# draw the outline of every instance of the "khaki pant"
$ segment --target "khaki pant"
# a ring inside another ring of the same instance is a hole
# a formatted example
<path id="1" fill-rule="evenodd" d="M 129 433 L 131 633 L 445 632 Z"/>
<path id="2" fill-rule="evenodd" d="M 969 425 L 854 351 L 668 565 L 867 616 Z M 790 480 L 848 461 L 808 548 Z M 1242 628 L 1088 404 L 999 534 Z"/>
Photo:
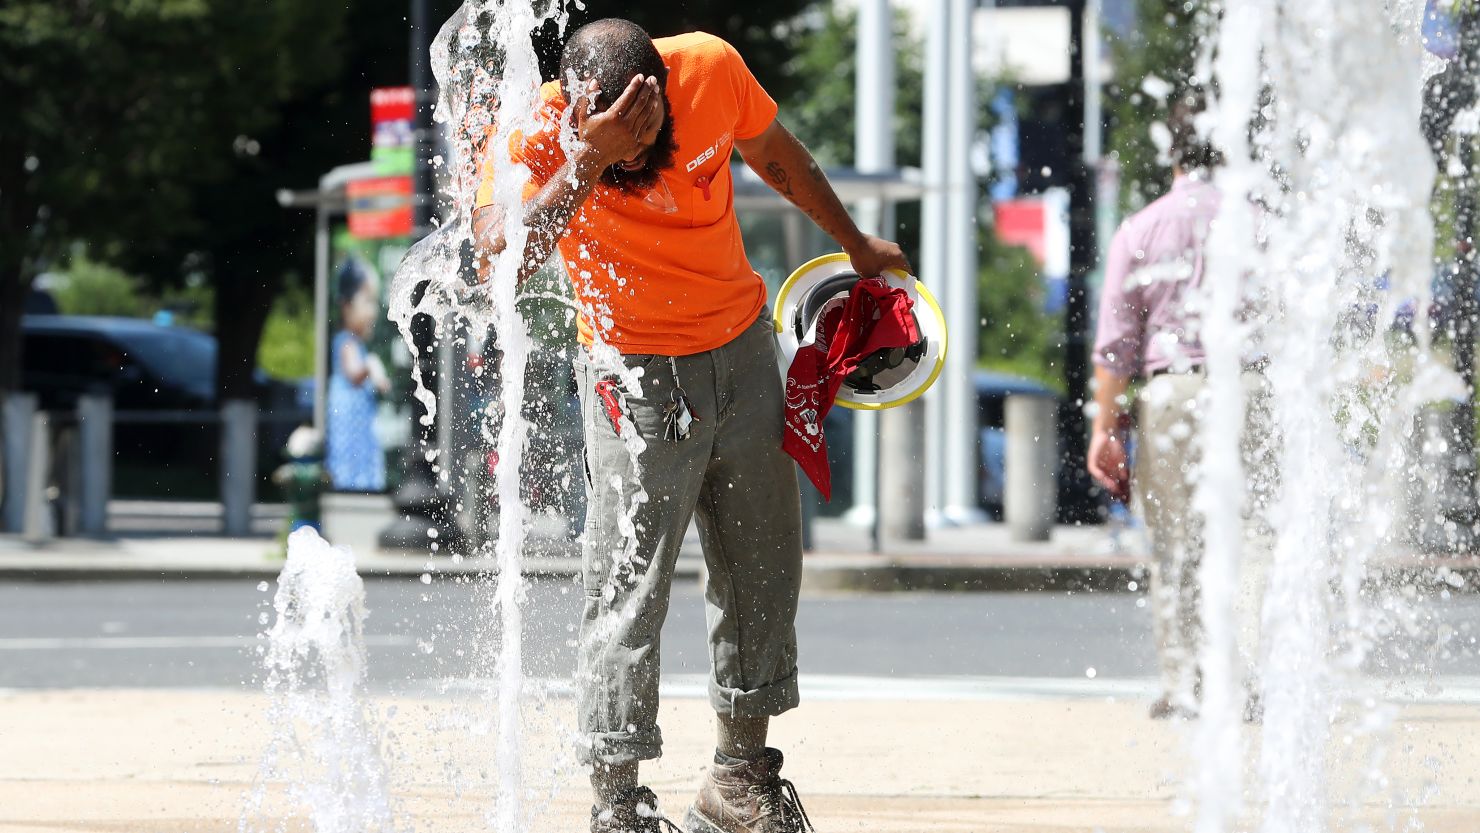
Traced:
<path id="1" fill-rule="evenodd" d="M 782 449 L 783 394 L 770 316 L 766 313 L 725 346 L 691 356 L 626 355 L 626 368 L 642 368 L 641 390 L 617 390 L 621 406 L 646 444 L 635 466 L 628 445 L 616 430 L 596 385 L 618 376 L 585 360 L 576 362 L 586 441 L 588 505 L 584 545 L 585 598 L 578 679 L 580 727 L 588 746 L 587 759 L 615 764 L 660 757 L 661 735 L 657 725 L 661 629 L 667 613 L 673 569 L 690 519 L 697 517 L 708 573 L 705 595 L 711 665 L 710 700 L 717 713 L 742 717 L 774 716 L 798 705 L 795 623 L 801 576 L 800 502 L 795 463 Z M 675 386 L 675 370 L 697 418 L 689 439 L 665 440 L 664 417 Z M 627 548 L 635 536 L 635 556 Z"/>
<path id="2" fill-rule="evenodd" d="M 1202 373 L 1164 374 L 1153 377 L 1142 388 L 1138 403 L 1135 486 L 1151 542 L 1152 564 L 1150 596 L 1163 693 L 1186 706 L 1195 703 L 1201 633 L 1198 571 L 1203 553 L 1202 518 L 1192 505 L 1199 471 L 1200 414 L 1207 406 L 1206 378 Z M 1243 506 L 1227 507 L 1244 518 L 1235 623 L 1248 686 L 1256 684 L 1251 675 L 1259 657 L 1259 621 L 1271 547 L 1263 516 L 1275 484 L 1274 441 L 1268 411 L 1267 382 L 1260 373 L 1243 373 L 1246 414 L 1241 445 L 1246 487 Z"/>

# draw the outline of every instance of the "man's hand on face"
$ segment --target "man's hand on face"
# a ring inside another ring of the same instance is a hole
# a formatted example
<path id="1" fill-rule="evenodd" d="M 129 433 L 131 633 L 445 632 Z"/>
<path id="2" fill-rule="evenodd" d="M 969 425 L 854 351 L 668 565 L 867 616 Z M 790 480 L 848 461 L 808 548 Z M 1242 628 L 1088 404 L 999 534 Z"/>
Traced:
<path id="1" fill-rule="evenodd" d="M 596 113 L 595 102 L 600 90 L 593 79 L 584 94 L 575 101 L 573 107 L 576 132 L 583 146 L 580 152 L 582 162 L 598 173 L 612 165 L 640 157 L 653 145 L 663 121 L 662 96 L 655 78 L 636 75 L 609 108 Z"/>
<path id="2" fill-rule="evenodd" d="M 862 277 L 880 277 L 888 270 L 895 268 L 913 276 L 913 270 L 898 244 L 870 235 L 863 235 L 859 242 L 844 249 L 855 271 Z"/>

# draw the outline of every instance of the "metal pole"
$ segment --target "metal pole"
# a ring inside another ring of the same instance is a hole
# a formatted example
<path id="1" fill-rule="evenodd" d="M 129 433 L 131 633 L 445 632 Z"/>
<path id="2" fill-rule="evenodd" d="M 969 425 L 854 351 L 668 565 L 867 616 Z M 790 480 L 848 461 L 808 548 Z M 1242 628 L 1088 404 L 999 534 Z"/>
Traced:
<path id="1" fill-rule="evenodd" d="M 113 400 L 111 396 L 87 394 L 79 397 L 78 404 L 80 456 L 80 531 L 87 535 L 100 535 L 106 532 L 108 503 L 111 493 L 113 465 Z"/>
<path id="2" fill-rule="evenodd" d="M 1466 389 L 1466 396 L 1455 407 L 1450 420 L 1450 464 L 1444 468 L 1446 477 L 1440 484 L 1445 520 L 1454 524 L 1461 549 L 1469 548 L 1477 513 L 1476 482 L 1474 380 L 1475 332 L 1480 322 L 1480 266 L 1475 248 L 1480 213 L 1476 195 L 1475 147 L 1472 136 L 1456 135 L 1455 116 L 1472 106 L 1480 95 L 1475 73 L 1480 69 L 1480 10 L 1472 5 L 1461 11 L 1458 21 L 1459 49 L 1453 61 L 1426 83 L 1421 123 L 1440 170 L 1456 166 L 1463 172 L 1452 185 L 1455 190 L 1456 303 L 1451 318 L 1452 362 Z M 1420 529 L 1431 524 L 1426 507 L 1421 510 Z"/>
<path id="3" fill-rule="evenodd" d="M 223 533 L 229 536 L 245 536 L 251 533 L 252 512 L 256 495 L 256 464 L 258 412 L 256 401 L 239 399 L 226 401 L 221 408 L 221 451 L 220 490 L 223 509 Z"/>
<path id="4" fill-rule="evenodd" d="M 331 264 L 330 211 L 324 196 L 328 192 L 325 183 L 326 178 L 320 180 L 320 199 L 316 208 L 314 305 L 315 317 L 314 372 L 314 399 L 313 424 L 321 437 L 325 436 L 326 426 L 327 394 L 330 361 L 328 356 L 329 342 L 328 326 L 329 316 L 329 287 Z"/>
<path id="5" fill-rule="evenodd" d="M 3 461 L 3 503 L 0 507 L 0 528 L 8 532 L 18 533 L 24 529 L 26 521 L 27 492 L 30 458 L 34 445 L 31 431 L 39 400 L 35 394 L 12 392 L 0 402 L 0 408 L 3 412 L 3 451 L 0 456 Z"/>
<path id="6" fill-rule="evenodd" d="M 1005 421 L 1006 441 L 1004 515 L 1013 541 L 1046 541 L 1050 539 L 1054 521 L 1057 496 L 1055 469 L 1057 451 L 1054 420 L 1055 402 L 1053 398 L 1036 395 L 1013 395 L 1006 398 Z"/>
<path id="7" fill-rule="evenodd" d="M 1088 277 L 1095 265 L 1097 250 L 1095 237 L 1096 225 L 1092 192 L 1094 181 L 1086 162 L 1088 123 L 1085 88 L 1086 36 L 1085 0 L 1070 0 L 1071 50 L 1067 136 L 1069 157 L 1072 170 L 1070 181 L 1070 267 L 1067 285 L 1064 368 L 1068 403 L 1059 413 L 1059 429 L 1063 450 L 1062 466 L 1067 477 L 1082 481 L 1088 477 L 1085 466 L 1087 443 L 1084 406 L 1088 399 L 1089 369 L 1089 312 Z M 1071 510 L 1083 510 L 1075 519 L 1090 520 L 1088 507 L 1067 507 Z M 1075 488 L 1072 493 L 1079 494 L 1086 490 Z"/>
<path id="8" fill-rule="evenodd" d="M 411 0 L 409 43 L 409 80 L 415 94 L 415 144 L 413 238 L 419 240 L 431 232 L 435 203 L 435 182 L 431 161 L 434 155 L 435 133 L 432 116 L 435 103 L 434 78 L 430 64 L 430 51 L 433 32 L 427 0 Z"/>
<path id="9" fill-rule="evenodd" d="M 923 470 L 919 447 L 923 430 L 921 405 L 915 404 L 880 412 L 875 419 L 857 419 L 855 433 L 855 449 L 876 440 L 875 467 L 872 492 L 855 497 L 873 501 L 874 548 L 891 539 L 920 539 L 924 537 Z M 855 112 L 855 167 L 862 173 L 892 172 L 897 164 L 894 131 L 895 75 L 891 9 L 888 0 L 863 0 L 858 7 Z M 865 232 L 892 237 L 894 225 L 893 204 L 883 199 L 867 199 L 859 202 L 860 225 Z"/>
<path id="10" fill-rule="evenodd" d="M 1450 502 L 1456 509 L 1449 516 L 1460 527 L 1473 529 L 1476 518 L 1475 397 L 1475 334 L 1480 325 L 1480 261 L 1477 257 L 1476 237 L 1480 227 L 1480 199 L 1477 195 L 1476 147 L 1473 135 L 1459 135 L 1456 152 L 1463 174 L 1457 186 L 1455 214 L 1460 255 L 1457 262 L 1460 306 L 1457 311 L 1453 353 L 1454 366 L 1462 380 L 1466 394 L 1455 409 L 1454 442 L 1454 482 L 1450 488 L 1453 496 Z M 1460 23 L 1461 44 L 1457 77 L 1459 83 L 1472 85 L 1467 94 L 1456 95 L 1454 99 L 1474 102 L 1480 90 L 1477 74 L 1480 70 L 1480 10 L 1470 4 L 1465 7 Z"/>
<path id="11" fill-rule="evenodd" d="M 855 55 L 855 167 L 861 172 L 891 171 L 896 161 L 892 127 L 894 74 L 889 1 L 885 0 L 862 0 L 857 11 Z M 845 516 L 848 522 L 861 526 L 876 527 L 878 519 L 877 500 L 880 463 L 880 419 L 876 412 L 854 411 L 853 416 L 853 504 Z M 855 207 L 861 231 L 881 235 L 892 222 L 890 207 L 881 199 L 859 200 Z"/>
<path id="12" fill-rule="evenodd" d="M 1087 36 L 1083 42 L 1083 92 L 1085 105 L 1084 140 L 1083 155 L 1092 172 L 1103 154 L 1103 113 L 1101 87 L 1101 70 L 1102 56 L 1100 32 L 1100 15 L 1102 0 L 1087 0 L 1084 13 L 1084 28 Z"/>
<path id="13" fill-rule="evenodd" d="M 423 450 L 435 440 L 434 427 L 422 424 L 426 411 L 421 402 L 408 394 L 412 424 L 409 441 L 400 458 L 403 481 L 393 497 L 396 519 L 378 535 L 381 548 L 425 550 L 432 540 L 431 529 L 439 531 L 436 540 L 449 547 L 459 537 Z M 416 96 L 416 163 L 414 168 L 413 241 L 430 234 L 435 208 L 435 180 L 431 162 L 435 148 L 435 130 L 431 116 L 435 102 L 434 79 L 429 61 L 433 32 L 427 0 L 410 0 L 409 77 Z M 436 331 L 431 315 L 416 314 L 411 321 L 412 340 L 426 387 L 442 393 L 440 357 L 433 359 L 431 349 Z M 427 287 L 423 282 L 413 290 L 412 303 L 419 303 Z M 449 409 L 443 408 L 438 418 L 445 420 Z"/>
<path id="14" fill-rule="evenodd" d="M 965 524 L 986 519 L 977 502 L 978 450 L 977 421 L 973 379 L 977 353 L 979 315 L 977 306 L 978 254 L 977 190 L 970 158 L 978 127 L 973 61 L 973 0 L 951 0 L 950 32 L 949 131 L 946 175 L 949 186 L 947 202 L 948 267 L 946 273 L 946 316 L 952 342 L 944 373 L 944 516 L 947 521 Z"/>
<path id="15" fill-rule="evenodd" d="M 895 75 L 890 0 L 861 0 L 858 7 L 856 54 L 855 103 L 855 168 L 862 173 L 892 172 L 896 164 L 894 132 Z M 887 230 L 886 215 L 888 206 L 882 198 L 859 200 L 857 208 L 861 227 L 866 233 L 883 234 Z"/>
<path id="16" fill-rule="evenodd" d="M 23 521 L 20 530 L 25 541 L 33 545 L 47 542 L 58 533 L 49 495 L 52 467 L 52 450 L 50 416 L 45 411 L 32 411 L 31 416 L 29 434 L 31 445 L 26 462 L 24 491 L 22 495 Z"/>
<path id="17" fill-rule="evenodd" d="M 951 0 L 930 0 L 926 15 L 927 25 L 925 50 L 922 152 L 924 191 L 922 198 L 920 274 L 924 280 L 944 295 L 946 288 L 947 215 L 945 174 L 949 131 L 950 10 Z M 926 409 L 926 510 L 933 524 L 942 518 L 944 509 L 945 409 L 945 389 L 949 381 L 943 378 L 924 398 Z"/>

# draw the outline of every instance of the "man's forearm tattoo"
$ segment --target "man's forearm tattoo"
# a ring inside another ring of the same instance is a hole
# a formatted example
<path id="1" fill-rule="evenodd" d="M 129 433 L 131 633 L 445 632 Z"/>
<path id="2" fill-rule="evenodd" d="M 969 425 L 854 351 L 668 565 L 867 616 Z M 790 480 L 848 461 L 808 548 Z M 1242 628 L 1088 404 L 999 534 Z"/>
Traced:
<path id="1" fill-rule="evenodd" d="M 778 193 L 789 198 L 794 196 L 789 174 L 781 164 L 773 161 L 767 164 L 766 169 L 768 175 Z"/>

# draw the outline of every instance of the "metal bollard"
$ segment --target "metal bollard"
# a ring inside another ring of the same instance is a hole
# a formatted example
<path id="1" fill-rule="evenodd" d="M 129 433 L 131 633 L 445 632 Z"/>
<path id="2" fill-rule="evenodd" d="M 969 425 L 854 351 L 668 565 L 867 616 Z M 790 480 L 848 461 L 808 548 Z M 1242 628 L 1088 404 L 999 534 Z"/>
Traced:
<path id="1" fill-rule="evenodd" d="M 225 403 L 221 410 L 221 454 L 220 491 L 223 510 L 223 531 L 225 535 L 242 536 L 250 534 L 253 508 L 256 496 L 256 440 L 258 416 L 256 403 L 250 400 L 232 400 Z"/>
<path id="2" fill-rule="evenodd" d="M 878 413 L 879 447 L 877 457 L 879 469 L 876 508 L 877 529 L 876 540 L 881 549 L 896 541 L 920 541 L 926 539 L 924 456 L 925 432 L 924 401 L 917 401 Z"/>
<path id="3" fill-rule="evenodd" d="M 108 502 L 111 496 L 113 465 L 113 401 L 110 395 L 85 395 L 79 398 L 78 412 L 81 467 L 79 488 L 80 518 L 80 531 L 86 535 L 101 535 L 106 533 Z"/>
<path id="4" fill-rule="evenodd" d="M 51 436 L 49 414 L 39 411 L 32 414 L 30 429 L 30 440 L 32 444 L 27 462 L 24 491 L 24 519 L 21 529 L 24 540 L 32 544 L 45 543 L 57 533 L 49 485 L 51 471 Z"/>
<path id="5" fill-rule="evenodd" d="M 1052 397 L 1038 395 L 1016 395 L 1007 397 L 1005 412 L 1006 446 L 1004 512 L 1012 541 L 1045 541 L 1049 539 L 1056 514 L 1057 490 L 1056 470 L 1057 466 L 1056 403 Z"/>
<path id="6" fill-rule="evenodd" d="M 3 481 L 3 503 L 0 507 L 0 528 L 9 532 L 22 532 L 26 521 L 27 486 L 32 446 L 31 433 L 33 419 L 38 407 L 38 398 L 35 394 L 12 393 L 3 401 L 3 448 L 0 453 L 4 468 L 0 476 Z"/>

